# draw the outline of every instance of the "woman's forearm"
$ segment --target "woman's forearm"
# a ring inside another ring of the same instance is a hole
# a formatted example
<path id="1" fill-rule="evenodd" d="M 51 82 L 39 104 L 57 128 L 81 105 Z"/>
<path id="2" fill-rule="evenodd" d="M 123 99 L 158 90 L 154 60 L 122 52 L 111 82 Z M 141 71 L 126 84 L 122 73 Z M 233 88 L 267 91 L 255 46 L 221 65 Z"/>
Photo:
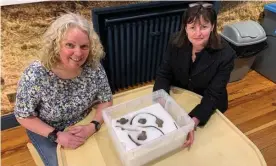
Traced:
<path id="1" fill-rule="evenodd" d="M 49 133 L 53 131 L 54 129 L 54 128 L 43 122 L 43 121 L 36 117 L 27 117 L 29 118 L 19 119 L 17 117 L 17 121 L 24 127 L 29 130 L 45 137 L 47 137 Z"/>
<path id="2" fill-rule="evenodd" d="M 111 106 L 112 106 L 113 102 L 112 101 L 103 103 L 97 105 L 95 117 L 92 119 L 95 120 L 102 124 L 103 122 L 102 111 L 103 109 L 108 107 Z"/>

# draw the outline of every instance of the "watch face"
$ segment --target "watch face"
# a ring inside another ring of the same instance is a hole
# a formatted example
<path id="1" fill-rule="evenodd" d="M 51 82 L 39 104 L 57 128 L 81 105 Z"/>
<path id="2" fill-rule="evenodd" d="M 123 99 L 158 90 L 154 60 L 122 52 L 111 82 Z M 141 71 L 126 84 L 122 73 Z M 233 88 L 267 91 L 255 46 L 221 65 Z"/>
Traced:
<path id="1" fill-rule="evenodd" d="M 98 123 L 99 124 L 95 125 L 96 127 L 97 132 L 100 128 L 102 126 Z"/>
<path id="2" fill-rule="evenodd" d="M 98 131 L 99 130 L 101 126 L 99 122 L 95 121 L 90 122 L 93 123 L 95 126 L 96 131 Z"/>

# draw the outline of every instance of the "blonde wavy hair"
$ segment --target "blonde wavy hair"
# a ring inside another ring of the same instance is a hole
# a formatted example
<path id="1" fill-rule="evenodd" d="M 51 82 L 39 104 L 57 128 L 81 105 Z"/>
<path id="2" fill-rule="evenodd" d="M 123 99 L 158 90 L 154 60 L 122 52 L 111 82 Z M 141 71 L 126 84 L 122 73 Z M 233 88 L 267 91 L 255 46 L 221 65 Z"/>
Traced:
<path id="1" fill-rule="evenodd" d="M 100 61 L 105 55 L 105 51 L 104 53 L 103 47 L 97 34 L 94 30 L 92 23 L 90 23 L 83 17 L 77 14 L 72 13 L 68 13 L 68 14 L 63 15 L 56 19 L 50 26 L 44 34 L 42 38 L 42 48 L 40 54 L 42 64 L 48 69 L 50 69 L 56 65 L 60 61 L 60 57 L 59 53 L 61 45 L 60 44 L 69 28 L 75 28 L 75 27 L 79 28 L 87 34 L 89 38 L 90 43 L 89 50 L 89 54 L 86 62 L 84 63 L 87 63 L 93 67 L 91 68 L 96 68 L 100 62 Z"/>

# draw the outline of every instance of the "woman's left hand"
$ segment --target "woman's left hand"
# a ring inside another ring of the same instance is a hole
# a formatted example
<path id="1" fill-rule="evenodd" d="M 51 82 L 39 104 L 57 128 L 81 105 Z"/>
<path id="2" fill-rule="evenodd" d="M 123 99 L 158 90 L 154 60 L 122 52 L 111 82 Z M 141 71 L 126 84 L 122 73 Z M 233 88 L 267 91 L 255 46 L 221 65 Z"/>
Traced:
<path id="1" fill-rule="evenodd" d="M 87 125 L 73 126 L 68 129 L 68 132 L 74 135 L 82 138 L 87 139 L 95 133 L 95 128 L 92 123 Z"/>
<path id="2" fill-rule="evenodd" d="M 189 132 L 186 139 L 185 143 L 183 145 L 184 149 L 186 147 L 191 147 L 192 144 L 194 140 L 194 130 L 193 130 Z"/>
<path id="3" fill-rule="evenodd" d="M 193 130 L 189 132 L 187 136 L 186 141 L 183 146 L 184 148 L 187 147 L 191 147 L 192 143 L 193 145 L 194 139 L 194 129 Z M 194 128 L 196 128 L 200 121 L 195 117 L 192 118 L 195 123 L 195 127 Z"/>

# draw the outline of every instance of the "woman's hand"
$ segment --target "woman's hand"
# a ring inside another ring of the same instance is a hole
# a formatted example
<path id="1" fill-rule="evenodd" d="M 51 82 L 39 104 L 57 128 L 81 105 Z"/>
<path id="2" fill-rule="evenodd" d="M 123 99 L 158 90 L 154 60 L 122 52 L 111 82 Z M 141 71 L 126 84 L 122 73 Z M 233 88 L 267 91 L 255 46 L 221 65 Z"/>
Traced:
<path id="1" fill-rule="evenodd" d="M 62 147 L 66 148 L 75 149 L 82 145 L 83 143 L 84 145 L 85 139 L 74 135 L 68 132 L 65 131 L 61 132 L 61 131 L 57 133 L 57 138 L 56 142 L 62 146 Z"/>
<path id="2" fill-rule="evenodd" d="M 73 126 L 69 128 L 68 132 L 74 135 L 82 138 L 86 140 L 87 139 L 95 133 L 95 128 L 94 124 L 91 123 L 87 125 Z"/>
<path id="3" fill-rule="evenodd" d="M 195 126 L 193 130 L 189 132 L 187 136 L 186 141 L 183 146 L 184 148 L 187 147 L 191 147 L 192 143 L 193 145 L 194 139 L 194 130 L 198 125 L 200 121 L 195 117 L 192 118 L 195 123 Z"/>
<path id="4" fill-rule="evenodd" d="M 194 140 L 194 129 L 188 133 L 185 143 L 183 145 L 184 149 L 186 147 L 190 147 L 192 144 Z"/>

